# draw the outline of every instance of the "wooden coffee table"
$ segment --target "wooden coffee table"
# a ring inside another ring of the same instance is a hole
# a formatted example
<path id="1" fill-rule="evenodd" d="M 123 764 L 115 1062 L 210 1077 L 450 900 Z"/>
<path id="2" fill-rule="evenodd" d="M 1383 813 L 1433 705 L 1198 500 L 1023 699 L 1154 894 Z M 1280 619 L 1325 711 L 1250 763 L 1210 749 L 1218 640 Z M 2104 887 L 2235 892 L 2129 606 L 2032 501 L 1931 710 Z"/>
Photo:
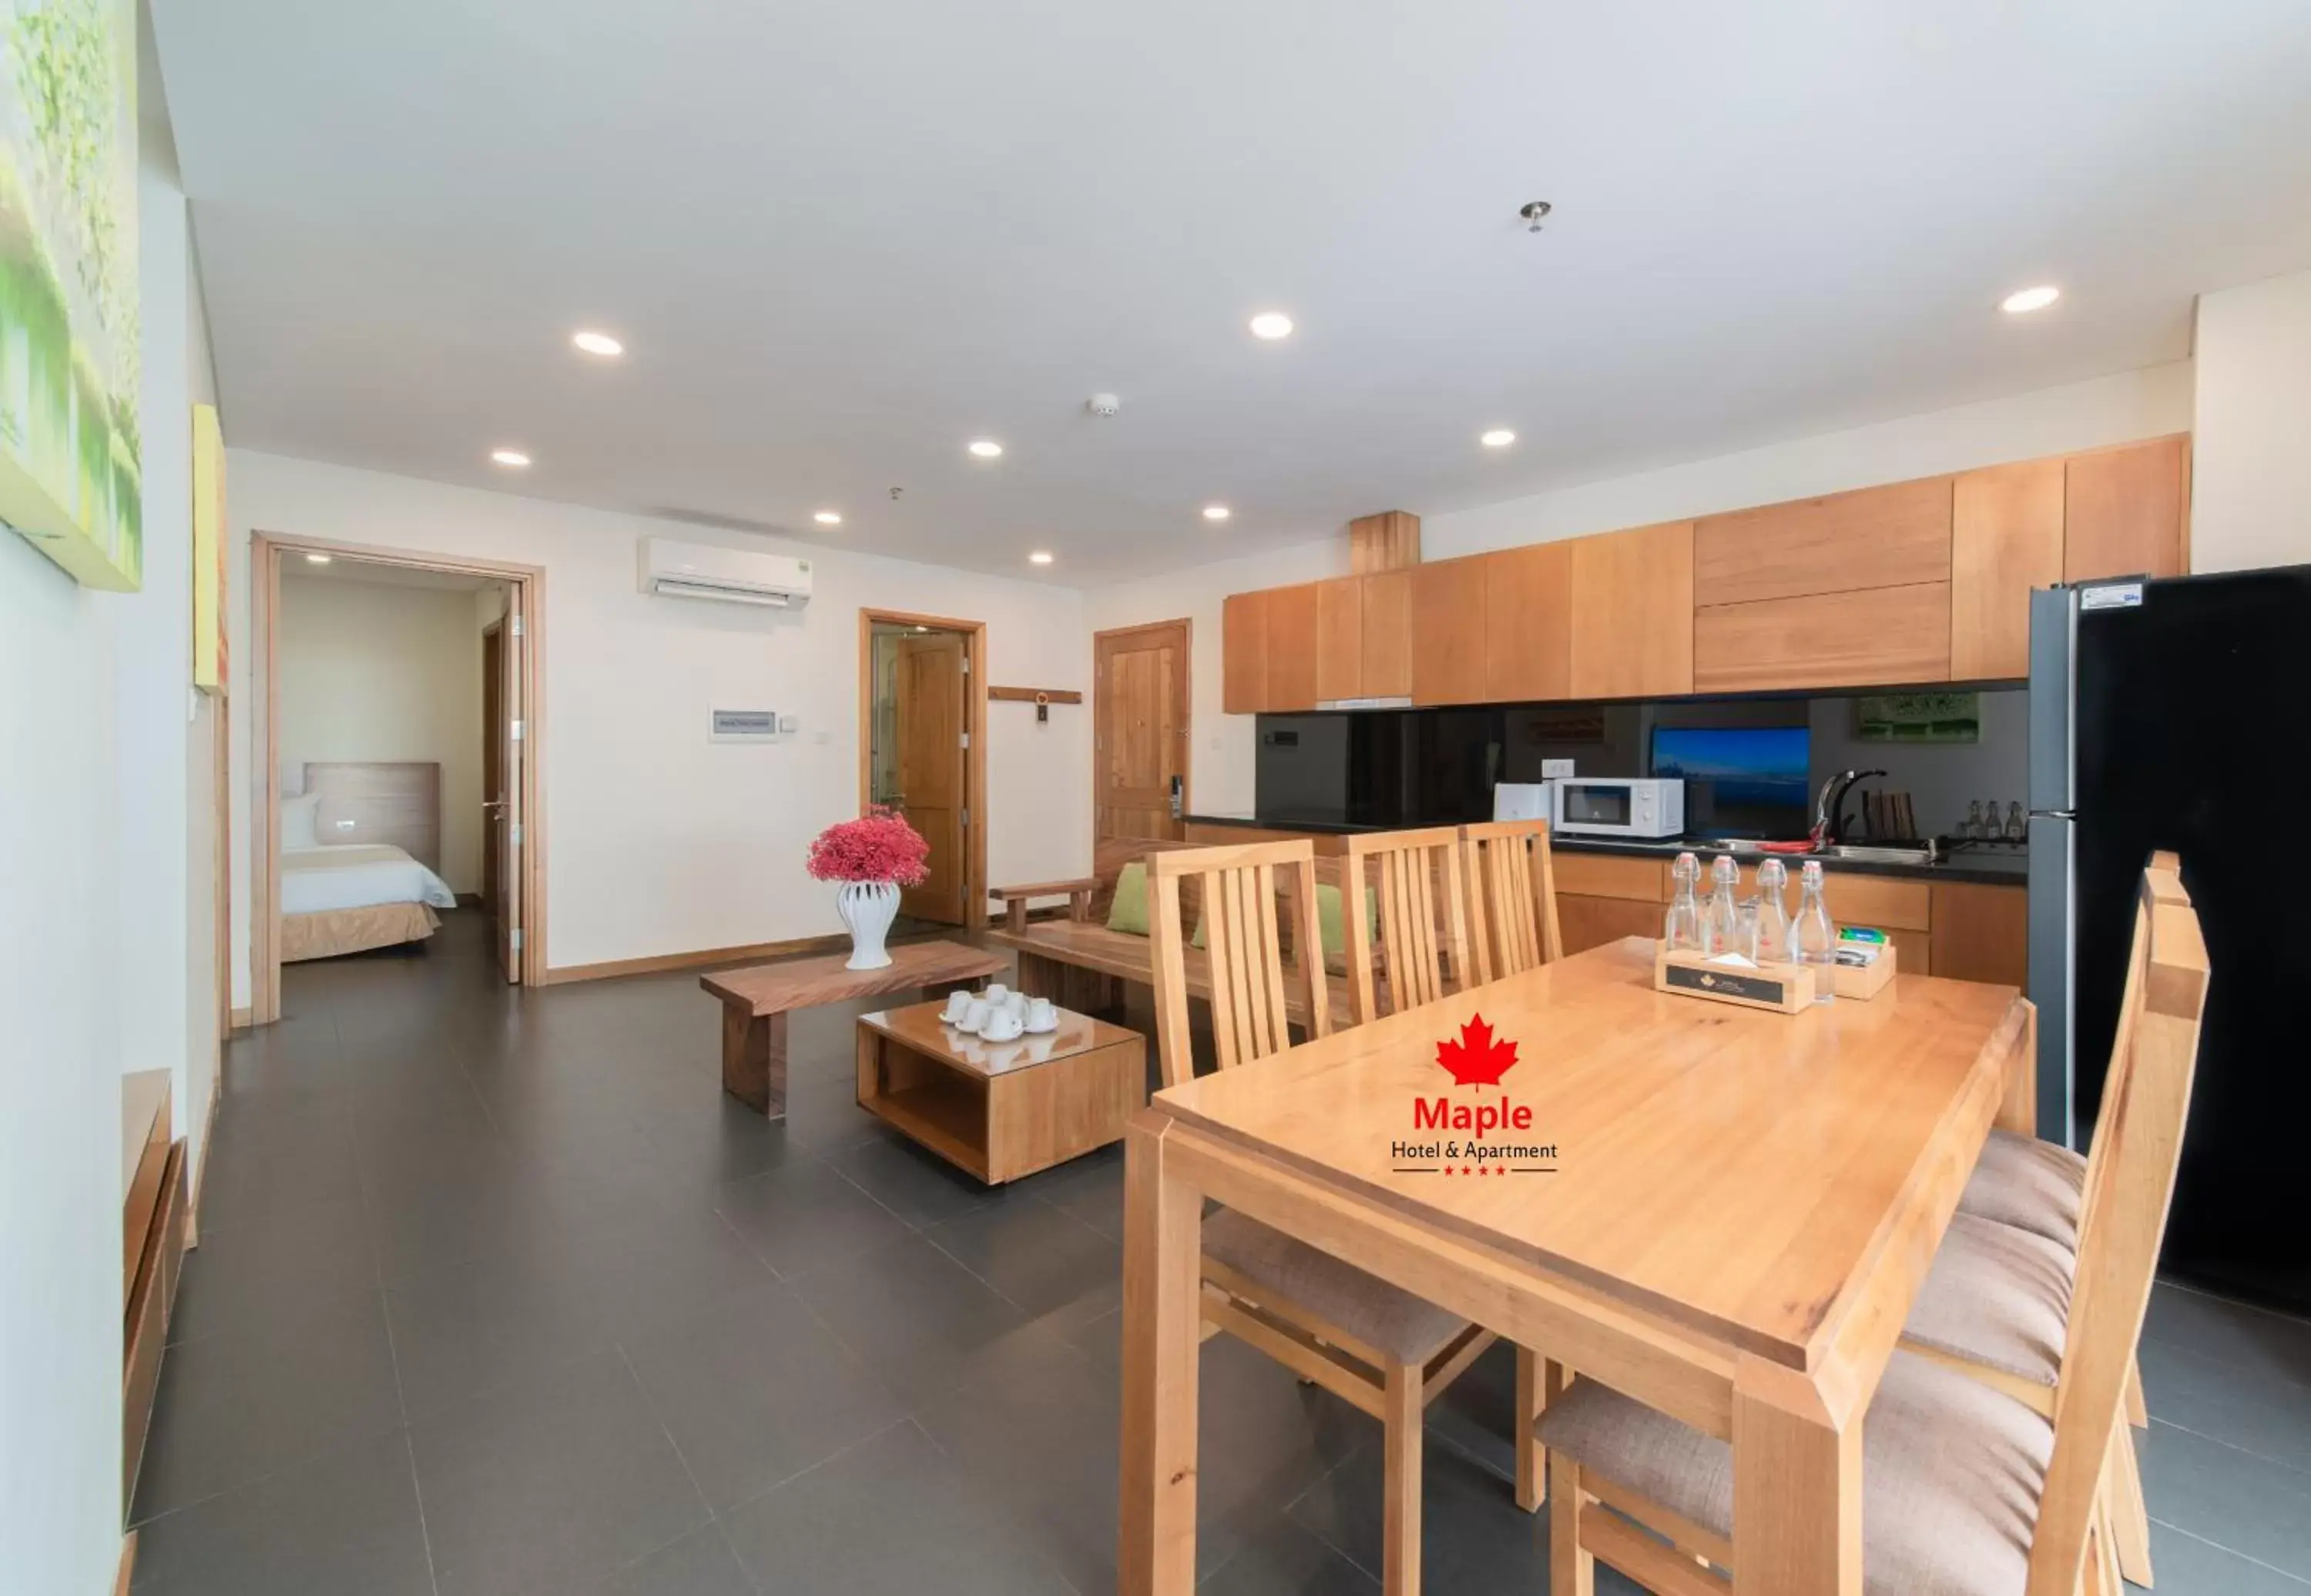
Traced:
<path id="1" fill-rule="evenodd" d="M 847 955 L 840 954 L 751 966 L 701 977 L 701 986 L 724 1002 L 722 1062 L 724 1089 L 774 1121 L 784 1117 L 787 1075 L 787 1012 L 827 1003 L 917 990 L 934 997 L 1004 972 L 1011 962 L 1005 955 L 937 939 L 893 946 L 890 965 L 868 972 L 846 970 Z"/>
<path id="2" fill-rule="evenodd" d="M 992 1043 L 945 1025 L 939 1003 L 926 1003 L 859 1016 L 857 1027 L 857 1102 L 906 1136 L 990 1184 L 1001 1184 L 1122 1139 L 1128 1118 L 1147 1103 L 1146 1043 L 1140 1033 L 1062 1009 L 1056 1032 Z"/>

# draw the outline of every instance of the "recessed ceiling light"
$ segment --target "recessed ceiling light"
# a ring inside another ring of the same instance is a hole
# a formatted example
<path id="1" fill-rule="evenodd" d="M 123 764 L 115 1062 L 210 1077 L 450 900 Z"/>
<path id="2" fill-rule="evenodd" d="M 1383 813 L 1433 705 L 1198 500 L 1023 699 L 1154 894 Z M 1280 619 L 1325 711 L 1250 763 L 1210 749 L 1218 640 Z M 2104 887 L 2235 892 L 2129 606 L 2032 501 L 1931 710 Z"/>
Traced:
<path id="1" fill-rule="evenodd" d="M 1216 522 L 1225 521 L 1228 519 L 1232 512 L 1227 505 L 1215 503 L 1205 506 L 1202 511 L 1204 519 Z"/>
<path id="2" fill-rule="evenodd" d="M 624 347 L 621 341 L 613 336 L 597 330 L 584 329 L 573 334 L 571 342 L 580 351 L 601 357 L 615 357 L 623 354 Z"/>
<path id="3" fill-rule="evenodd" d="M 1255 315 L 1250 321 L 1250 329 L 1258 337 L 1268 340 L 1277 340 L 1288 336 L 1294 329 L 1294 324 L 1289 317 L 1280 312 L 1269 311 Z"/>
<path id="4" fill-rule="evenodd" d="M 1038 551 L 1031 552 L 1029 558 L 1031 563 L 1039 565 L 1048 565 L 1053 563 L 1054 556 L 1050 551 Z"/>
<path id="5" fill-rule="evenodd" d="M 1516 436 L 1513 431 L 1504 428 L 1496 428 L 1486 432 L 1480 435 L 1480 441 L 1485 447 L 1497 449 L 1505 447 L 1514 442 Z"/>
<path id="6" fill-rule="evenodd" d="M 2056 285 L 2045 284 L 2026 288 L 2007 296 L 2001 303 L 2001 310 L 2010 315 L 2026 314 L 2041 310 L 2054 303 L 2060 298 L 2061 291 Z"/>
<path id="7" fill-rule="evenodd" d="M 309 563 L 318 565 L 325 565 L 332 563 L 333 556 L 326 554 L 308 553 L 304 557 Z"/>
<path id="8" fill-rule="evenodd" d="M 991 440 L 981 439 L 972 440 L 967 445 L 968 450 L 973 456 L 983 458 L 993 458 L 1000 457 L 1004 451 L 1001 444 Z"/>
<path id="9" fill-rule="evenodd" d="M 525 468 L 532 464 L 531 457 L 524 451 L 510 448 L 501 448 L 493 451 L 490 458 L 493 462 L 505 467 L 516 468 Z"/>
<path id="10" fill-rule="evenodd" d="M 822 510 L 815 513 L 814 519 L 820 524 L 829 526 L 840 525 L 843 519 L 841 514 L 831 510 Z"/>

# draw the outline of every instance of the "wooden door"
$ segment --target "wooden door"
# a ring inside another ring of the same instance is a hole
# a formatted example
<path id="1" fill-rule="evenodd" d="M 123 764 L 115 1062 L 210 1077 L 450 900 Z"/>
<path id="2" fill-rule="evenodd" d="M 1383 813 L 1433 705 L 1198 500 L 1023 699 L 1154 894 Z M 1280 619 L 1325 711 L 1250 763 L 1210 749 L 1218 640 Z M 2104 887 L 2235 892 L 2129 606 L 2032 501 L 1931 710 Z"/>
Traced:
<path id="1" fill-rule="evenodd" d="M 501 968 L 508 983 L 520 982 L 526 903 L 522 888 L 527 817 L 523 803 L 528 683 L 522 671 L 526 593 L 523 583 L 509 585 L 507 615 L 484 641 L 487 661 L 491 635 L 497 639 L 494 664 L 484 670 L 485 751 L 494 772 L 485 771 L 484 788 L 491 820 L 485 854 L 497 879 L 493 901 Z"/>
<path id="2" fill-rule="evenodd" d="M 494 922 L 503 922 L 504 830 L 507 825 L 503 770 L 502 723 L 504 720 L 504 641 L 502 622 L 485 628 L 483 633 L 483 717 L 482 781 L 484 819 L 482 896 L 484 908 Z"/>
<path id="3" fill-rule="evenodd" d="M 2072 457 L 2066 463 L 2064 579 L 2071 582 L 2129 575 L 2169 577 L 2185 574 L 2185 439 L 2176 437 Z"/>
<path id="4" fill-rule="evenodd" d="M 1189 740 L 1189 624 L 1183 620 L 1095 634 L 1094 732 L 1094 838 L 1129 837 L 1182 840 L 1183 824 Z"/>
<path id="5" fill-rule="evenodd" d="M 904 635 L 898 643 L 895 678 L 895 734 L 900 808 L 929 844 L 928 876 L 918 886 L 902 889 L 901 911 L 911 916 L 950 925 L 964 921 L 966 868 L 964 842 L 967 791 L 964 638 L 954 632 Z"/>
<path id="6" fill-rule="evenodd" d="M 1571 692 L 1577 698 L 1618 698 L 1683 695 L 1696 691 L 1694 523 L 1679 522 L 1575 539 L 1572 549 Z"/>

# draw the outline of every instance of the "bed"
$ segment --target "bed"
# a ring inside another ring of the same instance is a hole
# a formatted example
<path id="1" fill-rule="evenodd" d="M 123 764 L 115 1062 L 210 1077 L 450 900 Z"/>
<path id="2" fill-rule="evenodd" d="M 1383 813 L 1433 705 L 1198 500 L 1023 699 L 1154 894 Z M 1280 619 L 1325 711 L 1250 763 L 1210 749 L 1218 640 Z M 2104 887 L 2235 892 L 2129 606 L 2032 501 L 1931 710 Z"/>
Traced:
<path id="1" fill-rule="evenodd" d="M 429 762 L 312 763 L 304 765 L 303 792 L 283 798 L 279 886 L 282 918 L 280 948 L 283 963 L 318 959 L 389 946 L 424 941 L 439 928 L 438 910 L 455 907 L 457 899 L 439 871 L 439 765 Z"/>

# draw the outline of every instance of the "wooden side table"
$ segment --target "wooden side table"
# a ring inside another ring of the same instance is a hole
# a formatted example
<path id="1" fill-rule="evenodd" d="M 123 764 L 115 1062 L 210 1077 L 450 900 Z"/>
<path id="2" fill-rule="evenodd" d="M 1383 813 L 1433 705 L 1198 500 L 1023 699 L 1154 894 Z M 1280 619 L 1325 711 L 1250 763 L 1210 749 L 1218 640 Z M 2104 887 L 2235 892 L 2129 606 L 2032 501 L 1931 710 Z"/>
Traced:
<path id="1" fill-rule="evenodd" d="M 861 1016 L 858 1022 L 857 1100 L 860 1105 L 920 1144 L 991 1185 L 1017 1179 L 1121 1139 L 1128 1118 L 1147 1103 L 1146 1041 L 1138 1033 L 1062 1009 L 1057 1031 L 1004 1042 L 989 1042 L 943 1024 L 938 1003 Z"/>
<path id="2" fill-rule="evenodd" d="M 720 999 L 724 1006 L 722 1055 L 724 1089 L 772 1120 L 784 1118 L 787 1076 L 787 1012 L 826 1003 L 916 990 L 936 997 L 1003 972 L 1009 964 L 1007 956 L 950 941 L 907 943 L 891 949 L 892 964 L 878 970 L 850 971 L 844 968 L 848 955 L 839 954 L 747 967 L 701 977 L 701 988 Z"/>

